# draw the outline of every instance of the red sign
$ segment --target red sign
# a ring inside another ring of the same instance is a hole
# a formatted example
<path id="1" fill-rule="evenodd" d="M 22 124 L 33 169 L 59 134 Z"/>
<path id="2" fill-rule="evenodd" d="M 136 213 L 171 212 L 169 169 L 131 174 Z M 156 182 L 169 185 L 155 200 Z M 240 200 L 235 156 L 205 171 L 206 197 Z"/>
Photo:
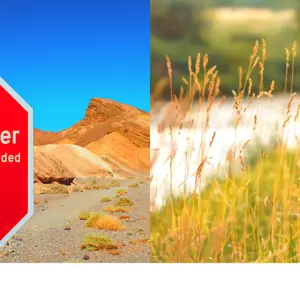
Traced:
<path id="1" fill-rule="evenodd" d="M 0 77 L 0 102 L 1 106 L 0 111 L 0 246 L 3 246 L 25 223 L 33 214 L 34 198 L 33 193 L 33 113 L 32 108 Z"/>

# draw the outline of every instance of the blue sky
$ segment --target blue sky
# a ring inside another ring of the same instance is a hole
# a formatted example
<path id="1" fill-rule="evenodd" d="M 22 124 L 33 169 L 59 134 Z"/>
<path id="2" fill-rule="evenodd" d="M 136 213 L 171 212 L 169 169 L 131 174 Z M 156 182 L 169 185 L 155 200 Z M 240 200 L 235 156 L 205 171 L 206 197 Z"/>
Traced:
<path id="1" fill-rule="evenodd" d="M 148 112 L 150 108 L 150 19 L 149 13 L 150 7 L 149 1 L 133 0 L 97 0 L 74 1 L 66 0 L 39 1 L 35 0 L 1 1 L 0 36 L 0 76 L 34 108 L 34 126 L 39 129 L 56 131 L 64 129 L 72 125 L 84 117 L 86 107 L 92 97 L 99 97 L 108 98 L 135 106 Z"/>

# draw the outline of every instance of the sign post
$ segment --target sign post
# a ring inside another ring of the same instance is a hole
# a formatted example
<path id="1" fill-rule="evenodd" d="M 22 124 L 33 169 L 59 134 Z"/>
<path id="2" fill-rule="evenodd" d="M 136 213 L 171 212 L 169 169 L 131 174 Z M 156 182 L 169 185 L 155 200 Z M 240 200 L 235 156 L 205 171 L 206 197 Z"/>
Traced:
<path id="1" fill-rule="evenodd" d="M 0 247 L 6 244 L 9 239 L 24 225 L 33 214 L 34 201 L 33 180 L 34 176 L 33 171 L 33 113 L 32 108 L 3 80 L 0 76 L 0 172 Z"/>

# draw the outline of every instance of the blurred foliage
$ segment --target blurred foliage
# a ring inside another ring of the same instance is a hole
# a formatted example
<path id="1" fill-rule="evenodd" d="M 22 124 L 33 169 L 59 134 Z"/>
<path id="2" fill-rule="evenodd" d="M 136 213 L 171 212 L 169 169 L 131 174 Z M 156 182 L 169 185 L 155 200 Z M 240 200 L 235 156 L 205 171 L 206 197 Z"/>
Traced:
<path id="1" fill-rule="evenodd" d="M 151 0 L 151 91 L 161 78 L 168 75 L 165 60 L 165 55 L 169 56 L 172 62 L 174 91 L 178 93 L 179 88 L 183 85 L 182 76 L 188 76 L 187 63 L 188 56 L 192 55 L 194 64 L 196 55 L 200 51 L 202 58 L 205 54 L 209 54 L 209 66 L 217 65 L 221 79 L 221 91 L 225 94 L 229 95 L 233 89 L 237 89 L 238 83 L 238 70 L 241 65 L 246 70 L 255 40 L 261 41 L 263 37 L 267 43 L 267 60 L 265 64 L 265 84 L 267 87 L 274 78 L 275 82 L 275 92 L 283 92 L 285 76 L 285 48 L 291 49 L 294 39 L 300 44 L 300 0 L 200 0 Z M 230 7 L 263 8 L 272 9 L 272 19 L 263 18 L 255 21 L 250 17 L 253 12 L 249 10 L 249 15 L 242 18 L 233 17 L 221 18 L 217 8 L 226 6 Z M 252 78 L 258 89 L 259 69 Z M 300 90 L 300 85 L 297 80 L 297 72 L 295 78 L 295 90 Z M 297 56 L 295 65 L 296 70 L 300 70 L 300 62 Z M 167 86 L 164 97 L 169 97 Z M 281 19 L 284 12 L 285 21 Z"/>

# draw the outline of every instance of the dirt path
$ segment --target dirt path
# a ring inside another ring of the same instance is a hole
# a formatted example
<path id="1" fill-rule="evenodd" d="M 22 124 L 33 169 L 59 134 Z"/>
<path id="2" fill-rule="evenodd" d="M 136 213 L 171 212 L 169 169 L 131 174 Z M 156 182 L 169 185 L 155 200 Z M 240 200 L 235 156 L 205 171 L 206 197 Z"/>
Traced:
<path id="1" fill-rule="evenodd" d="M 0 262 L 103 262 L 149 262 L 149 244 L 142 243 L 138 242 L 149 238 L 150 233 L 149 216 L 149 182 L 139 183 L 139 188 L 129 188 L 129 185 L 139 181 L 133 180 L 122 180 L 119 187 L 112 187 L 108 190 L 94 190 L 71 194 L 66 196 L 60 195 L 39 195 L 35 197 L 39 202 L 35 207 L 35 214 L 16 235 L 10 240 L 8 245 L 0 249 Z M 112 205 L 115 203 L 117 189 L 123 189 L 128 192 L 125 197 L 129 198 L 134 202 L 134 206 L 126 213 L 113 213 L 114 216 L 128 215 L 131 219 L 121 220 L 126 229 L 121 231 L 106 231 L 84 227 L 84 221 L 79 220 L 78 214 L 83 211 L 94 212 L 101 212 L 105 206 Z M 102 251 L 88 252 L 79 248 L 85 236 L 91 233 L 103 234 L 108 237 L 121 246 L 119 253 L 114 255 Z M 110 202 L 106 203 L 99 202 L 102 197 L 109 197 L 114 199 Z"/>

